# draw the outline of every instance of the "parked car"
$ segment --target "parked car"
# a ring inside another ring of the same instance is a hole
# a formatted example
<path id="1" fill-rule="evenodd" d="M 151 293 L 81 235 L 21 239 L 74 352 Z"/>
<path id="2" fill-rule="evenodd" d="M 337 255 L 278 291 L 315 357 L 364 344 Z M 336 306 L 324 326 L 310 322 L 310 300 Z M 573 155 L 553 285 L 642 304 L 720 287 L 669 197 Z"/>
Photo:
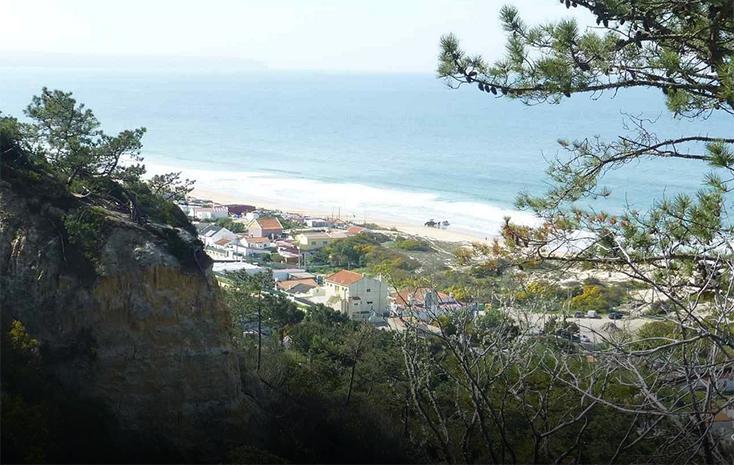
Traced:
<path id="1" fill-rule="evenodd" d="M 600 318 L 597 312 L 592 310 L 588 310 L 590 311 L 587 311 L 586 316 L 588 318 Z"/>
<path id="2" fill-rule="evenodd" d="M 584 318 L 584 316 L 585 316 L 583 312 L 578 311 L 574 313 L 574 318 Z"/>
<path id="3" fill-rule="evenodd" d="M 609 319 L 616 320 L 622 319 L 623 318 L 623 314 L 619 312 L 610 312 L 608 315 Z"/>

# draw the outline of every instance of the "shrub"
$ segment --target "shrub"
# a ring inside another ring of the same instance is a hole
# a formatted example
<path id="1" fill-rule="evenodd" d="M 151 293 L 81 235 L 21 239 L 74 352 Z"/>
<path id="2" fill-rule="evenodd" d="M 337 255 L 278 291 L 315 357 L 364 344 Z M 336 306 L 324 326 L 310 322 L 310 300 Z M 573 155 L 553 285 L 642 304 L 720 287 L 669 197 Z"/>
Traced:
<path id="1" fill-rule="evenodd" d="M 66 215 L 63 220 L 67 237 L 70 243 L 78 248 L 84 257 L 91 261 L 95 261 L 99 250 L 102 244 L 103 230 L 106 217 L 103 210 L 95 207 L 81 207 L 76 210 Z"/>
<path id="2" fill-rule="evenodd" d="M 569 303 L 572 310 L 585 310 L 606 311 L 620 305 L 624 300 L 627 294 L 626 288 L 619 286 L 606 286 L 599 284 L 594 284 L 588 283 L 583 285 L 582 292 L 571 298 Z"/>
<path id="3" fill-rule="evenodd" d="M 239 222 L 234 221 L 232 218 L 226 217 L 224 218 L 220 218 L 216 220 L 216 224 L 229 230 L 235 233 L 242 233 L 246 232 L 246 228 L 244 224 Z"/>
<path id="4" fill-rule="evenodd" d="M 563 291 L 560 287 L 546 281 L 532 281 L 526 285 L 523 289 L 518 290 L 515 294 L 516 299 L 520 302 L 524 302 L 534 300 L 551 300 L 558 299 L 559 296 L 562 295 Z"/>
<path id="5" fill-rule="evenodd" d="M 395 242 L 395 247 L 402 250 L 411 251 L 423 251 L 427 252 L 433 250 L 430 245 L 430 244 L 425 241 L 418 239 L 402 239 Z"/>

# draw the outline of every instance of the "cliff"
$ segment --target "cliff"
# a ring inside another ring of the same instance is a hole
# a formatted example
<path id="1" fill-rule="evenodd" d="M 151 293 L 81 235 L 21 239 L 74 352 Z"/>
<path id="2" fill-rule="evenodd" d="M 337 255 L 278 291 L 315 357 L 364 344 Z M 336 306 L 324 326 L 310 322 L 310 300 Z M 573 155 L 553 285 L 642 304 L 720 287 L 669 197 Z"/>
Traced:
<path id="1" fill-rule="evenodd" d="M 132 221 L 129 214 L 113 208 L 101 198 L 77 198 L 49 174 L 23 157 L 22 153 L 4 150 L 0 180 L 0 305 L 4 329 L 10 321 L 21 321 L 30 336 L 38 341 L 43 367 L 65 389 L 105 406 L 112 414 L 120 431 L 169 443 L 186 460 L 206 460 L 217 455 L 219 445 L 211 438 L 224 438 L 238 423 L 242 398 L 238 364 L 229 339 L 229 318 L 218 296 L 217 284 L 211 277 L 211 263 L 185 219 L 177 225 Z"/>

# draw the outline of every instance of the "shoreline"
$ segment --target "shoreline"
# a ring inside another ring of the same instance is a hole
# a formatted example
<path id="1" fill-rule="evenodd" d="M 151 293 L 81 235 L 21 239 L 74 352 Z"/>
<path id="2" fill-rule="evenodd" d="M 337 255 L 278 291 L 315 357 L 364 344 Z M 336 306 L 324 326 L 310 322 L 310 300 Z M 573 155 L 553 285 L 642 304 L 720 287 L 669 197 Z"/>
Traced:
<path id="1" fill-rule="evenodd" d="M 498 238 L 499 234 L 481 236 L 478 232 L 449 227 L 445 229 L 433 228 L 422 225 L 405 223 L 385 215 L 373 214 L 358 218 L 345 212 L 341 217 L 356 224 L 370 223 L 378 225 L 387 230 L 394 229 L 403 234 L 430 240 L 454 243 L 470 244 L 475 242 L 484 243 L 490 243 L 493 239 Z M 221 192 L 208 186 L 203 188 L 195 187 L 190 195 L 196 198 L 209 200 L 222 204 L 245 204 L 272 210 L 279 210 L 285 213 L 296 213 L 306 216 L 326 218 L 331 217 L 333 212 L 328 212 L 323 210 L 304 208 L 298 205 L 275 201 L 271 198 L 249 195 L 245 197 L 234 193 Z M 350 216 L 355 220 L 349 220 Z"/>
<path id="2" fill-rule="evenodd" d="M 149 175 L 173 172 L 181 172 L 182 177 L 197 181 L 191 195 L 223 204 L 248 204 L 258 207 L 314 217 L 335 218 L 358 225 L 369 223 L 379 225 L 385 230 L 395 229 L 405 235 L 423 238 L 427 240 L 461 244 L 488 243 L 501 237 L 500 233 L 505 217 L 510 217 L 514 223 L 531 226 L 538 224 L 539 219 L 529 213 L 478 200 L 452 200 L 430 191 L 420 192 L 349 182 L 330 182 L 298 177 L 289 177 L 271 173 L 233 170 L 228 171 L 199 169 L 168 164 L 146 163 Z M 429 220 L 440 222 L 446 220 L 451 224 L 444 228 L 435 228 L 424 225 Z"/>

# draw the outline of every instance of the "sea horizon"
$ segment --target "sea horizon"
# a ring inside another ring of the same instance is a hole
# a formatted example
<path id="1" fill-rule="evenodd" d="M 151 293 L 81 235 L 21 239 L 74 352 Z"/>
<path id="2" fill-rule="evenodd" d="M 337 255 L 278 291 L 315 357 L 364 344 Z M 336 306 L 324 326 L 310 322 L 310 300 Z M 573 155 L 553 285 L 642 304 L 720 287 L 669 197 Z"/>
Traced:
<path id="1" fill-rule="evenodd" d="M 558 135 L 571 139 L 592 135 L 610 139 L 623 131 L 625 113 L 657 120 L 653 127 L 663 137 L 675 137 L 686 132 L 724 134 L 724 118 L 693 124 L 685 120 L 675 120 L 668 116 L 662 94 L 635 91 L 599 97 L 601 103 L 586 96 L 575 96 L 556 105 L 525 106 L 521 101 L 498 100 L 469 88 L 452 90 L 432 75 L 262 70 L 221 73 L 166 71 L 19 68 L 0 75 L 0 112 L 21 118 L 22 110 L 43 86 L 74 92 L 75 99 L 93 109 L 107 132 L 142 126 L 147 127 L 142 153 L 151 173 L 172 169 L 194 179 L 200 189 L 236 195 L 245 204 L 265 197 L 295 209 L 326 212 L 337 209 L 355 218 L 390 218 L 417 225 L 431 219 L 450 221 L 452 228 L 474 232 L 476 237 L 496 235 L 505 215 L 525 224 L 534 222 L 530 213 L 516 211 L 513 201 L 522 190 L 540 195 L 548 186 L 545 161 L 559 153 Z M 598 201 L 594 207 L 615 211 L 615 202 L 645 210 L 658 198 L 697 190 L 706 171 L 695 162 L 677 161 L 668 164 L 664 178 L 653 164 L 642 160 L 609 175 L 604 181 L 612 190 L 611 198 Z"/>

